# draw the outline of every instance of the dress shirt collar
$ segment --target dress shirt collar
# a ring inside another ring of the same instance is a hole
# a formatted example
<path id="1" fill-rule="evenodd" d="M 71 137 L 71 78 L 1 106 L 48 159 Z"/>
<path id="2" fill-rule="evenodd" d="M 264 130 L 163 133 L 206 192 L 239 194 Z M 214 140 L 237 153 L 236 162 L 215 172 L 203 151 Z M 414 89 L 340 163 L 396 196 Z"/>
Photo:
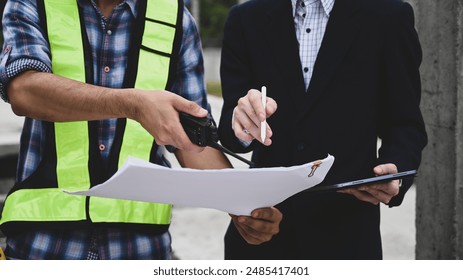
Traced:
<path id="1" fill-rule="evenodd" d="M 329 16 L 334 5 L 335 0 L 302 0 L 307 4 L 309 4 L 318 1 L 320 1 L 325 12 L 327 16 Z M 293 16 L 295 13 L 296 9 L 296 5 L 298 1 L 299 0 L 291 0 L 293 9 Z"/>

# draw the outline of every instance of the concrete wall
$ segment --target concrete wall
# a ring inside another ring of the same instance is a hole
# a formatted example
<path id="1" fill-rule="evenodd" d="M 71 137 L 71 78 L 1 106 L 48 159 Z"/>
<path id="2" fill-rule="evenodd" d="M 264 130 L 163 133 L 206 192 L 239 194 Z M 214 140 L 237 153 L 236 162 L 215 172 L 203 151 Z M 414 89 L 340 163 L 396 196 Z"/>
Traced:
<path id="1" fill-rule="evenodd" d="M 421 68 L 422 78 L 422 108 L 429 137 L 429 144 L 425 151 L 417 182 L 416 221 L 416 259 L 463 259 L 463 181 L 462 156 L 463 140 L 462 136 L 463 126 L 462 53 L 462 0 L 428 1 L 410 1 L 414 4 L 417 20 L 417 27 L 423 50 L 423 63 Z"/>
<path id="2" fill-rule="evenodd" d="M 221 49 L 219 48 L 205 48 L 203 52 L 204 56 L 205 79 L 206 81 L 213 82 L 219 82 L 220 80 L 219 67 L 220 69 L 220 55 Z"/>

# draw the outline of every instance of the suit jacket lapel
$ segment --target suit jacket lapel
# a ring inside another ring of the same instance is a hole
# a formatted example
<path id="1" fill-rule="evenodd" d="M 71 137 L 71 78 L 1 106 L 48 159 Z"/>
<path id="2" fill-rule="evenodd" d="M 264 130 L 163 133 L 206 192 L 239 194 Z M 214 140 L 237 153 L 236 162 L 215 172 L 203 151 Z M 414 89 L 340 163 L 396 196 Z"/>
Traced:
<path id="1" fill-rule="evenodd" d="M 284 87 L 286 92 L 278 94 L 287 95 L 292 99 L 295 108 L 301 115 L 306 109 L 306 104 L 300 101 L 303 97 L 305 90 L 299 55 L 299 48 L 295 32 L 291 1 L 289 0 L 269 0 L 267 3 L 267 22 L 264 23 L 263 28 L 267 40 L 267 45 L 271 50 L 273 54 L 273 58 L 276 64 L 283 81 L 285 82 Z"/>
<path id="2" fill-rule="evenodd" d="M 358 5 L 359 1 L 347 0 L 336 0 L 328 22 L 324 37 L 315 63 L 312 77 L 305 98 L 305 113 L 309 112 L 316 102 L 319 97 L 323 95 L 323 91 L 332 78 L 339 64 L 343 59 L 348 49 L 360 27 L 361 17 L 358 12 Z"/>

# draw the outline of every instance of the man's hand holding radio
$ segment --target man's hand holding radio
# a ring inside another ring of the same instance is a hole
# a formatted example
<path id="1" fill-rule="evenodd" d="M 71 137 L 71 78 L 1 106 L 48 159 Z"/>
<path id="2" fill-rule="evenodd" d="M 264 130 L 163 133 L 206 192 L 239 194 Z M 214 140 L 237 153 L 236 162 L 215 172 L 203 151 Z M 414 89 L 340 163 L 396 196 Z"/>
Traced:
<path id="1" fill-rule="evenodd" d="M 138 107 L 137 113 L 134 119 L 140 122 L 144 128 L 154 136 L 157 144 L 162 145 L 172 145 L 179 149 L 195 152 L 201 152 L 203 148 L 191 142 L 182 129 L 179 119 L 178 113 L 183 112 L 196 117 L 206 117 L 208 113 L 205 109 L 195 103 L 177 95 L 169 92 L 160 90 L 153 94 L 151 91 L 140 91 L 133 98 L 140 98 L 136 103 Z"/>

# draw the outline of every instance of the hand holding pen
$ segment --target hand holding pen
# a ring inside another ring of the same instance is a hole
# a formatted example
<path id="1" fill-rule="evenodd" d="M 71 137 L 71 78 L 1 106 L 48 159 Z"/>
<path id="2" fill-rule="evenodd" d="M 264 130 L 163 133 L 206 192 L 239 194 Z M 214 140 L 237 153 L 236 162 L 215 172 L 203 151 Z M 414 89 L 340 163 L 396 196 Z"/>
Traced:
<path id="1" fill-rule="evenodd" d="M 267 96 L 266 95 L 266 87 L 262 87 L 262 91 L 254 89 L 249 90 L 247 94 L 238 100 L 238 103 L 234 110 L 232 124 L 236 137 L 245 142 L 250 142 L 255 139 L 267 146 L 271 145 L 272 141 L 271 142 L 272 131 L 266 120 L 268 118 L 277 110 L 277 104 L 275 100 Z"/>

